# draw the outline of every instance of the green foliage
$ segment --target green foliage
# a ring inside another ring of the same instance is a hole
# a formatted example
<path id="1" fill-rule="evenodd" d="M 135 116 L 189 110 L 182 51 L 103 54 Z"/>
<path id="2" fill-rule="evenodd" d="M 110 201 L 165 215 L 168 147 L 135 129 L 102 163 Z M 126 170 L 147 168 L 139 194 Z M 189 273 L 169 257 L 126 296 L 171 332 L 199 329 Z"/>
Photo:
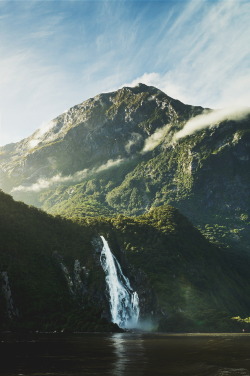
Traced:
<path id="1" fill-rule="evenodd" d="M 159 320 L 159 330 L 175 331 L 184 330 L 224 330 L 228 324 L 228 317 L 239 313 L 244 316 L 250 309 L 247 297 L 250 291 L 248 279 L 249 269 L 249 257 L 243 255 L 239 258 L 236 254 L 212 246 L 177 209 L 167 205 L 151 209 L 148 213 L 135 217 L 128 217 L 121 215 L 114 217 L 88 217 L 76 216 L 73 222 L 60 217 L 55 218 L 33 207 L 28 207 L 22 203 L 15 202 L 11 197 L 0 192 L 0 231 L 1 235 L 0 256 L 0 271 L 7 271 L 13 293 L 13 299 L 20 312 L 19 319 L 9 322 L 2 304 L 0 311 L 2 329 L 11 328 L 17 330 L 84 330 L 91 331 L 118 330 L 101 317 L 107 308 L 104 297 L 105 291 L 104 274 L 98 261 L 99 257 L 92 244 L 93 239 L 102 234 L 107 238 L 113 252 L 121 263 L 123 270 L 140 296 L 142 314 L 150 316 L 154 311 L 154 319 Z M 77 258 L 88 271 L 88 276 L 83 277 L 88 293 L 81 296 L 80 301 L 71 295 L 55 255 L 57 253 L 72 275 L 74 262 Z M 0 295 L 0 299 L 4 302 L 4 297 Z"/>
<path id="2" fill-rule="evenodd" d="M 7 271 L 15 304 L 18 308 L 20 314 L 18 320 L 7 323 L 4 310 L 0 310 L 2 330 L 8 325 L 13 329 L 18 330 L 23 328 L 34 330 L 60 330 L 64 328 L 74 330 L 78 329 L 99 330 L 115 330 L 106 320 L 103 326 L 100 318 L 103 307 L 91 300 L 91 296 L 87 296 L 81 300 L 81 304 L 70 295 L 68 287 L 59 265 L 54 256 L 55 252 L 59 254 L 69 271 L 73 273 L 74 260 L 78 259 L 86 268 L 96 273 L 96 263 L 91 242 L 94 235 L 92 231 L 85 226 L 84 231 L 82 226 L 60 217 L 55 218 L 33 207 L 28 207 L 22 203 L 13 201 L 12 197 L 0 192 L 0 232 L 1 236 L 0 253 L 0 271 Z M 76 315 L 80 315 L 79 310 L 81 306 L 81 321 L 75 326 Z M 92 289 L 91 281 L 86 280 L 89 289 Z M 99 284 L 95 292 L 104 288 Z M 0 295 L 1 302 L 6 301 Z"/>
<path id="3" fill-rule="evenodd" d="M 247 312 L 248 302 L 247 296 L 250 289 L 248 278 L 250 262 L 248 255 L 238 255 L 232 251 L 220 249 L 211 245 L 191 224 L 179 211 L 170 206 L 166 205 L 152 209 L 146 214 L 135 217 L 128 217 L 121 215 L 107 219 L 98 220 L 93 218 L 89 224 L 108 237 L 113 251 L 118 258 L 125 258 L 117 251 L 117 244 L 126 251 L 126 258 L 129 264 L 134 266 L 138 270 L 143 270 L 149 278 L 149 284 L 154 291 L 157 304 L 166 315 L 160 319 L 159 330 L 168 331 L 217 331 L 221 332 L 239 330 L 230 319 L 232 312 Z"/>
<path id="4" fill-rule="evenodd" d="M 244 319 L 239 316 L 235 316 L 237 317 L 232 317 L 231 319 L 236 321 L 238 322 L 245 323 L 249 324 L 250 322 L 250 317 L 248 317 L 244 318 Z"/>

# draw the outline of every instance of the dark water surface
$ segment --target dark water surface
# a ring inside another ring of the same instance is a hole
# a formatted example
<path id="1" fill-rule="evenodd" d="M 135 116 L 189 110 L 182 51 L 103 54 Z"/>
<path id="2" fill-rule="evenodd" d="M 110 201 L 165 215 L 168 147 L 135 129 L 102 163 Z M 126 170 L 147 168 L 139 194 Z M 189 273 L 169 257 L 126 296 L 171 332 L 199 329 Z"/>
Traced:
<path id="1" fill-rule="evenodd" d="M 0 344 L 0 374 L 5 376 L 22 375 L 36 376 L 41 375 L 61 375 L 74 376 L 93 375 L 138 376 L 142 375 L 151 376 L 159 375 L 172 376 L 180 375 L 189 376 L 250 376 L 250 334 L 169 335 L 165 334 L 142 334 L 120 333 L 118 334 L 77 334 L 69 336 L 56 334 L 44 335 L 39 334 L 33 337 L 19 338 L 9 335 L 2 336 Z"/>

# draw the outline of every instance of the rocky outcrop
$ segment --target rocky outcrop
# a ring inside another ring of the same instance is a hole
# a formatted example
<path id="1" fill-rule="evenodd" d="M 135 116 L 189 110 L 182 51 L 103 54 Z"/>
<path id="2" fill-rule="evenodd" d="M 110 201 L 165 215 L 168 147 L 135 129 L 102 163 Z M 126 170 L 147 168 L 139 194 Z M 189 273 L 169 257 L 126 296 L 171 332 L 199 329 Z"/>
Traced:
<path id="1" fill-rule="evenodd" d="M 61 270 L 67 284 L 69 292 L 72 296 L 73 298 L 77 300 L 80 305 L 82 304 L 83 299 L 86 295 L 88 293 L 87 284 L 89 273 L 88 269 L 84 266 L 80 266 L 82 265 L 78 259 L 74 260 L 74 264 L 73 271 L 71 274 L 68 269 L 68 268 L 65 264 L 62 256 L 56 251 L 53 254 L 53 256 Z"/>
<path id="2" fill-rule="evenodd" d="M 15 307 L 12 295 L 12 293 L 9 281 L 8 273 L 6 271 L 0 273 L 2 288 L 2 292 L 5 299 L 5 303 L 6 309 L 7 318 L 11 320 L 16 318 L 19 316 L 18 309 Z"/>

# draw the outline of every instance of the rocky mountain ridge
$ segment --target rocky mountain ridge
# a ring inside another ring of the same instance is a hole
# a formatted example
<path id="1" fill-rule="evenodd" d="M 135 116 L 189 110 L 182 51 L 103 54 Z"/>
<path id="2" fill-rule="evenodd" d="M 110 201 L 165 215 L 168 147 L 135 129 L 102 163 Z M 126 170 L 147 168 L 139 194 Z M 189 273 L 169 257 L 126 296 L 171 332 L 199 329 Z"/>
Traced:
<path id="1" fill-rule="evenodd" d="M 97 168 L 109 161 L 127 157 L 141 151 L 145 139 L 157 129 L 167 124 L 174 125 L 183 120 L 202 111 L 200 107 L 187 106 L 169 97 L 158 89 L 140 84 L 137 88 L 124 88 L 115 92 L 96 96 L 70 109 L 52 121 L 43 128 L 37 131 L 31 136 L 16 144 L 11 144 L 1 148 L 1 168 L 13 182 L 18 183 L 27 184 L 26 179 L 30 182 L 42 177 L 50 177 L 57 173 L 64 175 L 73 174 L 85 168 Z M 68 153 L 69 163 L 61 164 L 62 153 Z M 35 166 L 40 170 L 36 171 L 32 163 L 39 163 L 41 157 L 40 165 Z"/>

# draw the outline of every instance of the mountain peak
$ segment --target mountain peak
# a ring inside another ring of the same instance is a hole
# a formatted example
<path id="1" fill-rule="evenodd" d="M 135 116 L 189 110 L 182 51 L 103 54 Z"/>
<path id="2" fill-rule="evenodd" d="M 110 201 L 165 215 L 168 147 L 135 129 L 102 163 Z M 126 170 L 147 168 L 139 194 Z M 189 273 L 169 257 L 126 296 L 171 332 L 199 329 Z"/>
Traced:
<path id="1" fill-rule="evenodd" d="M 137 85 L 133 86 L 125 86 L 120 90 L 130 90 L 128 91 L 135 93 L 133 94 L 137 94 L 145 92 L 151 93 L 151 94 L 155 93 L 159 93 L 162 91 L 157 88 L 156 87 L 147 85 L 143 83 L 138 83 Z"/>
<path id="2" fill-rule="evenodd" d="M 143 90 L 149 90 L 147 89 L 152 88 L 157 89 L 153 86 L 149 86 L 143 83 L 139 83 L 134 87 L 137 87 Z"/>

